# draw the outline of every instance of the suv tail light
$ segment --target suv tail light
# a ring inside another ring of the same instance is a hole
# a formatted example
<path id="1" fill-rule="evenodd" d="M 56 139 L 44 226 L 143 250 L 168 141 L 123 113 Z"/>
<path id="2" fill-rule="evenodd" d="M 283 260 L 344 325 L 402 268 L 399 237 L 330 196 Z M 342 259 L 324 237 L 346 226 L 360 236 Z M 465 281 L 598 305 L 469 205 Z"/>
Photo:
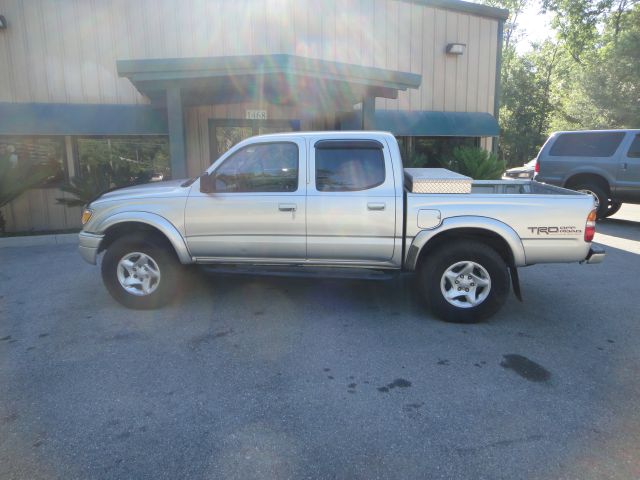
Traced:
<path id="1" fill-rule="evenodd" d="M 539 173 L 540 167 L 540 165 L 539 160 L 536 160 L 535 167 L 534 169 L 535 173 Z"/>
<path id="2" fill-rule="evenodd" d="M 589 214 L 587 218 L 584 235 L 584 242 L 592 242 L 595 234 L 596 229 L 597 209 L 593 209 Z"/>

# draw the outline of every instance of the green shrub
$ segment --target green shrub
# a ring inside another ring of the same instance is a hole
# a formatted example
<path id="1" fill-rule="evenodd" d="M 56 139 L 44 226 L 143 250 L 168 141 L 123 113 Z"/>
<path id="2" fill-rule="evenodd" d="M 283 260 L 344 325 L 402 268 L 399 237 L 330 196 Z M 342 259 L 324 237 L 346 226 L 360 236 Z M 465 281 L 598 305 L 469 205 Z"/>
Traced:
<path id="1" fill-rule="evenodd" d="M 495 155 L 483 149 L 475 147 L 456 147 L 450 156 L 440 161 L 443 167 L 457 172 L 470 177 L 476 180 L 484 180 L 499 179 L 506 168 L 506 164 L 503 160 L 499 160 Z"/>

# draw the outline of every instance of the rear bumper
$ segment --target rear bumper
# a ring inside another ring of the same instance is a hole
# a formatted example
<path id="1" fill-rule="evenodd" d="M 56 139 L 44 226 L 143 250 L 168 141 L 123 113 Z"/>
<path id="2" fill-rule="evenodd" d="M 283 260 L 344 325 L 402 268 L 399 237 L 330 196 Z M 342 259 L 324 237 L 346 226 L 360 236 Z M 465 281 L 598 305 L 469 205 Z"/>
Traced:
<path id="1" fill-rule="evenodd" d="M 99 248 L 104 236 L 85 232 L 80 232 L 79 237 L 79 245 L 78 250 L 82 258 L 87 262 L 94 265 L 97 263 L 97 257 Z"/>
<path id="2" fill-rule="evenodd" d="M 589 264 L 594 264 L 601 263 L 606 255 L 604 248 L 597 246 L 592 245 L 586 258 L 585 262 Z"/>

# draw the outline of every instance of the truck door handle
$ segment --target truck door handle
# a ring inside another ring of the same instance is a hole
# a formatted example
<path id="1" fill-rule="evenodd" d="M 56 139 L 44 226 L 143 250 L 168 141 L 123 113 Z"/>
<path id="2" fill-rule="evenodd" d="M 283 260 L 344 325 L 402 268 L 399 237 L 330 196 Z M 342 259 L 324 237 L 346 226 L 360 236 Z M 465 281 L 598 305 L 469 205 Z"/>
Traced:
<path id="1" fill-rule="evenodd" d="M 367 204 L 367 206 L 368 210 L 375 211 L 380 211 L 385 210 L 386 206 L 386 204 L 384 203 L 373 203 L 371 202 Z"/>
<path id="2" fill-rule="evenodd" d="M 628 162 L 624 162 L 623 164 L 622 162 L 622 169 L 625 170 L 626 170 L 628 166 L 627 163 Z"/>
<path id="3" fill-rule="evenodd" d="M 285 212 L 295 212 L 297 209 L 297 205 L 295 204 L 279 204 L 279 210 Z"/>

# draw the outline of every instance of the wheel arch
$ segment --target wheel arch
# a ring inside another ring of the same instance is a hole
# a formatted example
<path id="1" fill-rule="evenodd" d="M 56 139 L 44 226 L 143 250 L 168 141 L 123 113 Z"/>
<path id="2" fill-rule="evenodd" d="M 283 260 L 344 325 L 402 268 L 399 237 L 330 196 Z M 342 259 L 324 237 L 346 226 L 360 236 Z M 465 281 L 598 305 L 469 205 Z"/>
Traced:
<path id="1" fill-rule="evenodd" d="M 147 232 L 158 236 L 167 242 L 173 249 L 180 262 L 184 264 L 194 263 L 182 236 L 172 223 L 163 217 L 145 212 L 128 212 L 125 214 L 117 214 L 109 217 L 100 224 L 100 231 L 104 232 L 104 237 L 99 247 L 99 252 L 106 250 L 116 239 L 122 236 L 137 232 Z"/>
<path id="2" fill-rule="evenodd" d="M 570 189 L 584 183 L 594 182 L 595 183 L 602 188 L 609 194 L 611 193 L 611 185 L 609 180 L 603 175 L 599 173 L 589 172 L 581 172 L 573 174 L 566 179 L 563 186 L 566 188 Z"/>
<path id="3" fill-rule="evenodd" d="M 423 230 L 416 235 L 408 251 L 404 267 L 408 270 L 415 270 L 431 251 L 435 251 L 438 247 L 455 239 L 471 239 L 485 243 L 499 253 L 508 265 L 513 268 L 526 265 L 526 259 L 523 245 L 517 233 L 509 226 L 497 220 L 484 217 L 455 217 L 446 219 L 439 228 L 432 230 Z"/>

